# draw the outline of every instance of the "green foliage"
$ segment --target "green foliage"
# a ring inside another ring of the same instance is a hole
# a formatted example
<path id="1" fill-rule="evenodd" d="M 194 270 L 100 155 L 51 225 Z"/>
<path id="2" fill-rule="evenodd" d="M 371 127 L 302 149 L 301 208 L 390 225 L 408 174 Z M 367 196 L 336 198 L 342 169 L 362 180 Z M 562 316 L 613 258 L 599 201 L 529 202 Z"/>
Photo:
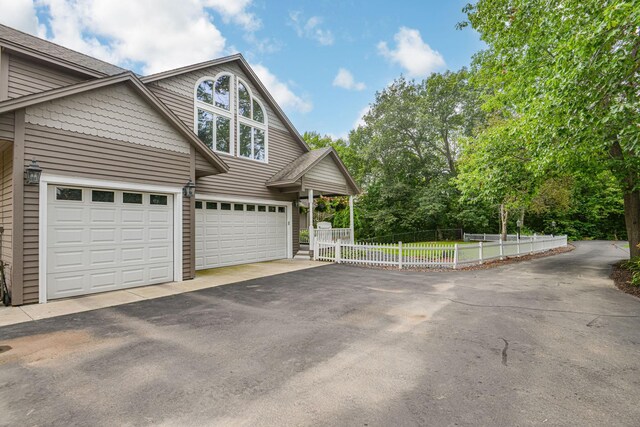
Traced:
<path id="1" fill-rule="evenodd" d="M 515 137 L 519 147 L 524 146 L 528 155 L 526 166 L 534 179 L 527 195 L 534 196 L 542 181 L 550 174 L 589 180 L 606 172 L 615 179 L 612 184 L 623 197 L 627 226 L 633 254 L 640 235 L 637 223 L 640 201 L 640 160 L 637 155 L 640 141 L 640 91 L 638 85 L 640 2 L 628 0 L 568 0 L 560 2 L 545 0 L 480 0 L 466 7 L 470 25 L 479 32 L 488 48 L 474 57 L 474 82 L 484 88 L 484 106 L 490 117 L 501 117 L 502 135 Z M 478 140 L 489 139 L 488 145 L 500 147 L 509 142 L 490 137 L 494 127 L 489 127 Z M 590 211 L 584 218 L 591 222 L 594 217 Z M 620 205 L 616 202 L 609 206 L 614 212 Z M 601 198 L 606 199 L 607 188 Z"/>
<path id="2" fill-rule="evenodd" d="M 632 277 L 631 284 L 635 286 L 640 286 L 640 257 L 634 257 L 629 260 L 623 263 L 622 267 L 632 272 Z"/>

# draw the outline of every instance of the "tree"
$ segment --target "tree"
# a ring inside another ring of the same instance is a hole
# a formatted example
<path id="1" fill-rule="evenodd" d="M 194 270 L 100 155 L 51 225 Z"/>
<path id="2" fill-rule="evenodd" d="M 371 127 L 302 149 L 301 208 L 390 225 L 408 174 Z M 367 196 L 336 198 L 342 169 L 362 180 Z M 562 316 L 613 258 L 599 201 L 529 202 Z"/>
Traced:
<path id="1" fill-rule="evenodd" d="M 504 241 L 507 237 L 507 230 L 510 213 L 516 211 L 521 212 L 521 220 L 530 202 L 535 186 L 534 174 L 529 169 L 531 156 L 528 145 L 515 133 L 511 131 L 511 122 L 500 119 L 494 119 L 486 129 L 475 138 L 465 139 L 462 148 L 463 154 L 459 165 L 460 173 L 456 181 L 465 201 L 473 203 L 479 200 L 486 201 L 498 211 L 500 220 L 500 232 Z"/>
<path id="2" fill-rule="evenodd" d="M 565 174 L 577 174 L 587 170 L 594 177 L 606 170 L 614 176 L 623 195 L 625 220 L 631 255 L 640 256 L 640 161 L 638 157 L 640 138 L 640 91 L 639 82 L 640 60 L 640 3 L 631 0 L 479 0 L 475 5 L 467 5 L 468 23 L 479 32 L 488 48 L 474 57 L 478 81 L 488 90 L 485 107 L 506 117 L 506 126 L 528 144 L 533 170 L 538 176 L 552 170 Z"/>

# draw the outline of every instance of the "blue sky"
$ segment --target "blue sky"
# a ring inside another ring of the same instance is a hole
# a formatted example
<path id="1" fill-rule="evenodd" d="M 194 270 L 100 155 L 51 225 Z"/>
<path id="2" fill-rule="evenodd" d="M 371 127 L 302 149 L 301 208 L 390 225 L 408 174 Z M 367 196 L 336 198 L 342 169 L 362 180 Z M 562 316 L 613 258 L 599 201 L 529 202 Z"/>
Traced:
<path id="1" fill-rule="evenodd" d="M 144 74 L 165 70 L 237 52 L 243 53 L 299 131 L 314 131 L 335 136 L 347 136 L 378 92 L 401 74 L 411 78 L 422 79 L 433 71 L 455 70 L 468 65 L 473 54 L 483 47 L 478 35 L 470 29 L 456 30 L 455 24 L 465 18 L 461 10 L 468 0 L 377 1 L 203 0 L 0 0 L 0 22 Z"/>

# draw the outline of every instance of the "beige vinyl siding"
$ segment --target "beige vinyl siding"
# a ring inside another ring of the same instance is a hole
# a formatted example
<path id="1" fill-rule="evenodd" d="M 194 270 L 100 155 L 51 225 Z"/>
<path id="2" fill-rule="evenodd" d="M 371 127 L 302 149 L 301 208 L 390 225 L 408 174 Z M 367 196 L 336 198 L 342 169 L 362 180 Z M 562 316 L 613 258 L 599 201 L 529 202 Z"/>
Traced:
<path id="1" fill-rule="evenodd" d="M 198 193 L 224 195 L 231 195 L 256 198 L 264 198 L 280 200 L 294 200 L 297 195 L 289 193 L 283 193 L 276 189 L 267 188 L 265 182 L 277 172 L 302 154 L 302 149 L 295 141 L 288 132 L 270 128 L 268 137 L 269 151 L 269 164 L 225 155 L 220 157 L 229 165 L 230 169 L 227 173 L 213 176 L 209 176 L 198 179 L 197 183 Z"/>
<path id="2" fill-rule="evenodd" d="M 190 129 L 194 129 L 194 89 L 197 82 L 203 76 L 214 76 L 223 71 L 230 72 L 238 76 L 244 80 L 253 92 L 254 96 L 262 102 L 268 113 L 268 164 L 223 154 L 219 155 L 230 168 L 227 173 L 213 176 L 202 177 L 197 180 L 197 192 L 201 194 L 212 194 L 271 199 L 284 200 L 294 200 L 297 195 L 289 193 L 283 193 L 278 190 L 266 188 L 265 183 L 281 169 L 304 153 L 303 149 L 273 112 L 238 66 L 234 64 L 225 64 L 181 75 L 148 84 L 149 89 L 157 95 Z M 232 129 L 232 138 L 237 145 L 236 129 Z M 201 164 L 196 158 L 197 165 Z"/>
<path id="3" fill-rule="evenodd" d="M 87 79 L 73 73 L 21 57 L 14 55 L 9 55 L 8 98 L 16 98 L 30 94 L 37 93 L 61 87 L 71 85 Z"/>
<path id="4" fill-rule="evenodd" d="M 54 102 L 46 102 L 29 107 L 26 112 L 26 121 L 30 123 L 65 130 L 84 135 L 106 137 L 131 143 L 189 154 L 191 145 L 184 137 L 141 97 L 125 83 L 110 86 L 58 99 Z"/>
<path id="5" fill-rule="evenodd" d="M 117 181 L 173 186 L 182 186 L 188 181 L 190 174 L 190 155 L 95 136 L 81 135 L 67 131 L 27 123 L 25 131 L 25 159 L 37 158 L 40 165 L 47 173 Z M 24 303 L 38 302 L 38 186 L 25 186 L 24 215 Z M 187 232 L 184 236 L 184 248 L 189 247 L 191 235 Z M 183 212 L 185 224 L 190 221 L 189 209 L 184 208 Z M 185 266 L 191 261 L 187 258 L 182 262 Z"/>
<path id="6" fill-rule="evenodd" d="M 305 175 L 305 179 L 309 179 L 346 186 L 347 182 L 344 176 L 334 161 L 330 156 L 326 156 Z"/>
<path id="7" fill-rule="evenodd" d="M 0 226 L 5 229 L 1 237 L 0 254 L 0 259 L 9 265 L 5 269 L 5 273 L 9 288 L 11 283 L 12 249 L 13 223 L 12 219 L 13 215 L 13 193 L 12 178 L 13 170 L 12 166 L 13 162 L 13 148 L 11 143 L 0 143 Z"/>
<path id="8" fill-rule="evenodd" d="M 13 141 L 14 137 L 14 113 L 6 113 L 1 115 L 0 116 L 0 140 L 6 140 Z"/>
<path id="9" fill-rule="evenodd" d="M 247 85 L 255 98 L 259 100 L 265 108 L 269 126 L 286 132 L 286 128 L 258 90 L 240 68 L 236 63 L 232 62 L 222 64 L 156 81 L 148 86 L 159 97 L 176 113 L 190 128 L 193 128 L 194 122 L 194 106 L 193 102 L 195 91 L 195 85 L 200 78 L 207 77 L 214 77 L 218 74 L 224 72 L 230 73 L 242 79 Z M 165 89 L 173 94 L 183 97 L 182 101 L 180 98 L 168 101 L 170 94 L 157 89 L 159 87 Z M 234 85 L 234 98 L 237 98 L 235 90 Z M 184 99 L 189 100 L 188 104 Z"/>

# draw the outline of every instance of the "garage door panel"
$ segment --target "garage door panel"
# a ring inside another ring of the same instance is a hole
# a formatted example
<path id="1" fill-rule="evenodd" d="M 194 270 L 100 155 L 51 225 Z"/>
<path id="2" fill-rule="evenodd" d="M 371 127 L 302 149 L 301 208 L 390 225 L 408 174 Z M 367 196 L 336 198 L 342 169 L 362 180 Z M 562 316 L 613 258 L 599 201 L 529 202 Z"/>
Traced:
<path id="1" fill-rule="evenodd" d="M 115 248 L 108 249 L 90 250 L 90 264 L 94 266 L 103 267 L 105 264 L 110 265 L 114 265 L 117 260 L 117 251 Z"/>
<path id="2" fill-rule="evenodd" d="M 52 217 L 56 219 L 57 223 L 62 224 L 82 224 L 84 221 L 84 208 L 81 206 L 77 206 L 75 207 L 54 207 L 49 213 Z"/>
<path id="3" fill-rule="evenodd" d="M 60 229 L 53 229 L 49 231 L 49 234 L 53 236 L 56 241 L 58 245 L 78 245 L 84 243 L 85 232 L 85 228 L 62 228 Z"/>
<path id="4" fill-rule="evenodd" d="M 150 224 L 165 224 L 171 221 L 172 212 L 170 212 L 167 210 L 150 210 L 148 213 L 148 220 Z"/>
<path id="5" fill-rule="evenodd" d="M 95 290 L 107 287 L 111 288 L 116 287 L 117 283 L 117 274 L 112 271 L 103 271 L 105 272 L 93 273 L 89 273 L 89 277 L 91 288 Z"/>
<path id="6" fill-rule="evenodd" d="M 116 224 L 116 217 L 117 213 L 116 209 L 111 209 L 103 208 L 101 209 L 91 209 L 90 214 L 90 219 L 93 224 L 105 224 L 103 223 L 112 224 Z"/>
<path id="7" fill-rule="evenodd" d="M 78 250 L 66 251 L 62 250 L 53 254 L 53 256 L 49 260 L 49 268 L 56 267 L 63 270 L 66 269 L 76 269 L 81 267 L 85 264 L 83 258 L 84 254 L 82 250 Z"/>
<path id="8" fill-rule="evenodd" d="M 122 209 L 120 213 L 121 221 L 124 224 L 144 224 L 145 218 L 145 214 L 144 210 L 140 209 Z"/>
<path id="9" fill-rule="evenodd" d="M 92 202 L 91 189 L 83 188 L 83 201 L 56 200 L 55 186 L 48 186 L 48 209 L 49 215 L 47 227 L 47 295 L 50 299 L 151 284 L 173 281 L 173 203 L 171 195 L 167 195 L 167 205 L 149 205 L 149 193 L 143 193 L 143 204 L 124 203 L 121 191 L 111 190 L 114 194 L 114 202 Z"/>
<path id="10" fill-rule="evenodd" d="M 163 242 L 167 242 L 171 240 L 174 231 L 165 227 L 149 227 L 148 230 L 148 240 L 150 241 L 157 242 L 161 241 Z"/>
<path id="11" fill-rule="evenodd" d="M 95 228 L 89 229 L 90 240 L 89 244 L 113 244 L 117 243 L 118 239 L 116 227 L 112 228 Z"/>

